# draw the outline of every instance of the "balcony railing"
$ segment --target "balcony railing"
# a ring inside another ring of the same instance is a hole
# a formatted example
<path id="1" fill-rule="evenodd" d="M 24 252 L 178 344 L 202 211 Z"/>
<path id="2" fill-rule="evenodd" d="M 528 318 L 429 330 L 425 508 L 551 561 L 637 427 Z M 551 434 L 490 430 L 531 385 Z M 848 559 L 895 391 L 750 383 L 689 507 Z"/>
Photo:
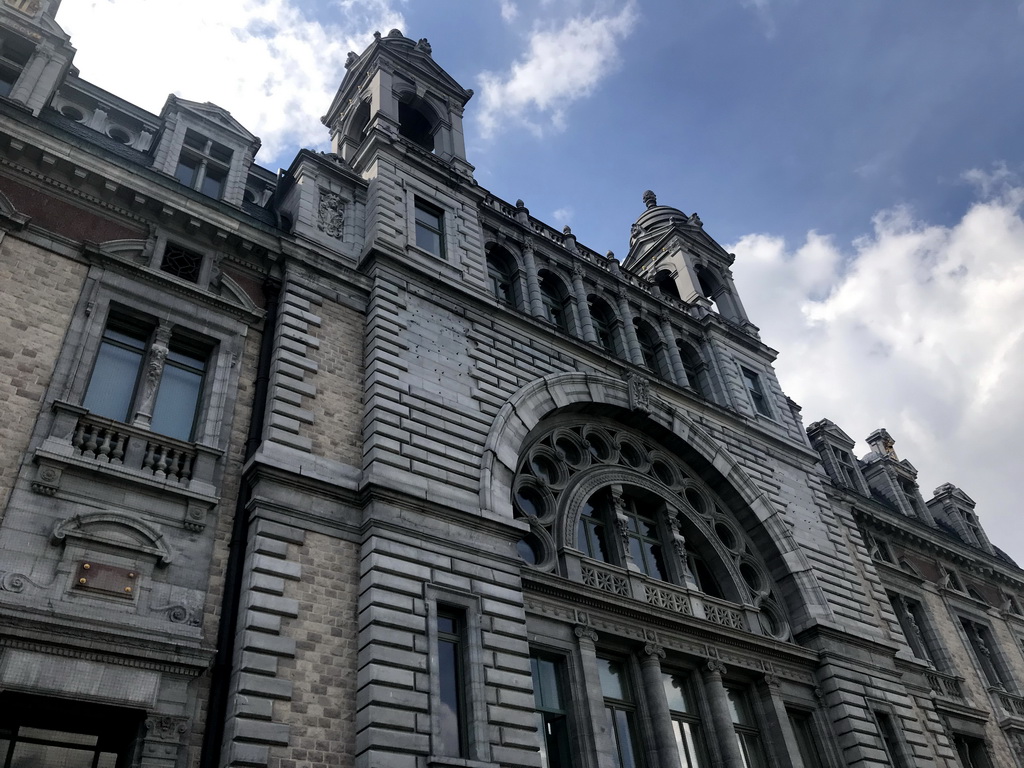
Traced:
<path id="1" fill-rule="evenodd" d="M 955 676 L 935 671 L 931 671 L 926 673 L 927 680 L 932 691 L 939 697 L 955 701 L 959 703 L 964 703 L 965 699 L 962 686 L 962 680 Z"/>
<path id="2" fill-rule="evenodd" d="M 146 429 L 96 416 L 82 408 L 58 401 L 53 407 L 55 416 L 49 435 L 37 452 L 37 459 L 41 466 L 55 462 L 109 467 L 120 474 L 127 474 L 203 494 L 210 494 L 213 490 L 213 475 L 221 451 L 195 443 L 190 443 L 154 433 Z M 55 492 L 56 488 L 46 480 L 54 474 L 41 471 L 32 486 L 36 491 L 45 494 Z"/>
<path id="3" fill-rule="evenodd" d="M 1005 714 L 1011 717 L 1024 719 L 1024 697 L 1014 694 L 1009 693 L 998 688 L 989 688 L 990 692 L 999 702 Z"/>

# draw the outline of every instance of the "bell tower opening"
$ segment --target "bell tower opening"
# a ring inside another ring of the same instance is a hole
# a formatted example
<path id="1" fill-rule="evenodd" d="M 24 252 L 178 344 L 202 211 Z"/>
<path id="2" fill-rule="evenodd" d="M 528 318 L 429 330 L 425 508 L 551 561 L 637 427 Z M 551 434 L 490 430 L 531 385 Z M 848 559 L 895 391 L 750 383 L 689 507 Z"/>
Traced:
<path id="1" fill-rule="evenodd" d="M 401 99 L 398 104 L 399 134 L 430 153 L 435 151 L 435 144 L 434 131 L 437 124 L 437 118 L 433 114 L 433 110 L 420 99 L 414 97 L 410 99 Z"/>

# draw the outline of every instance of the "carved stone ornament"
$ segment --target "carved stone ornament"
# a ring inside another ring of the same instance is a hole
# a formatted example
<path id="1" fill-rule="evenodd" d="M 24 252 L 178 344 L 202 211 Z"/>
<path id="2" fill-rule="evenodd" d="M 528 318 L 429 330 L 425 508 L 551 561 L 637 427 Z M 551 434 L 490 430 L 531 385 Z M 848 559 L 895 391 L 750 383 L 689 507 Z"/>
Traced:
<path id="1" fill-rule="evenodd" d="M 320 195 L 317 228 L 333 238 L 342 239 L 344 232 L 344 200 L 337 194 L 320 188 Z"/>
<path id="2" fill-rule="evenodd" d="M 187 717 L 164 715 L 153 715 L 144 722 L 150 738 L 165 741 L 179 742 L 182 736 L 188 729 L 190 721 Z"/>
<path id="3" fill-rule="evenodd" d="M 648 656 L 662 659 L 666 658 L 666 654 L 665 650 L 661 645 L 654 643 L 647 643 L 644 647 L 644 653 Z"/>
<path id="4" fill-rule="evenodd" d="M 59 488 L 62 472 L 61 468 L 46 464 L 42 464 L 37 469 L 36 476 L 31 483 L 31 487 L 34 492 L 47 496 L 54 496 Z"/>
<path id="5" fill-rule="evenodd" d="M 201 532 L 206 528 L 207 509 L 206 505 L 195 502 L 189 502 L 184 523 L 185 528 L 193 532 Z"/>
<path id="6" fill-rule="evenodd" d="M 727 670 L 723 662 L 717 658 L 711 658 L 706 661 L 706 666 L 709 672 L 723 676 L 726 676 Z"/>
<path id="7" fill-rule="evenodd" d="M 598 640 L 598 634 L 592 627 L 581 625 L 576 625 L 574 628 L 574 633 L 577 638 L 589 640 L 595 644 Z"/>
<path id="8" fill-rule="evenodd" d="M 627 381 L 629 396 L 629 404 L 631 410 L 643 413 L 650 413 L 651 408 L 650 395 L 650 383 L 648 379 L 632 372 L 627 375 Z"/>

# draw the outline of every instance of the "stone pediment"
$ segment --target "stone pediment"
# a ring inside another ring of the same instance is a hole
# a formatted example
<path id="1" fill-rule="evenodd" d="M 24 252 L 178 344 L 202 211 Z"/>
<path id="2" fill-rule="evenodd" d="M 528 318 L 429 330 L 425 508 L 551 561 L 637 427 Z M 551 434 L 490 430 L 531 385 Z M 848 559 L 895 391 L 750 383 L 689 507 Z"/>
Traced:
<path id="1" fill-rule="evenodd" d="M 170 564 L 173 559 L 173 553 L 165 541 L 162 533 L 153 526 L 123 513 L 111 511 L 79 513 L 58 523 L 53 530 L 52 536 L 55 541 L 60 542 L 66 539 L 76 539 L 145 554 L 154 557 L 160 565 Z"/>
<path id="2" fill-rule="evenodd" d="M 161 112 L 161 117 L 166 118 L 172 112 L 185 112 L 202 119 L 234 134 L 248 143 L 259 145 L 260 139 L 253 134 L 240 123 L 225 109 L 210 102 L 197 102 L 184 99 L 170 94 Z"/>

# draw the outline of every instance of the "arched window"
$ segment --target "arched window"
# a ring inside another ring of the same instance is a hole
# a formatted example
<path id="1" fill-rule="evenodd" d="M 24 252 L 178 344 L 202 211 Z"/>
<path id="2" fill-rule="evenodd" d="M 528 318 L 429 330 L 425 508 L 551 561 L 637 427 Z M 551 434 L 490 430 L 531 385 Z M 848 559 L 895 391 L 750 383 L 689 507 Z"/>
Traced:
<path id="1" fill-rule="evenodd" d="M 636 335 L 642 354 L 645 366 L 660 377 L 669 378 L 667 370 L 663 364 L 660 348 L 660 338 L 654 328 L 638 318 L 633 320 L 636 331 Z"/>
<path id="2" fill-rule="evenodd" d="M 516 291 L 515 264 L 510 254 L 500 247 L 492 247 L 487 253 L 486 259 L 489 285 L 491 292 L 499 302 L 513 308 L 517 308 Z"/>
<path id="3" fill-rule="evenodd" d="M 399 101 L 399 134 L 427 151 L 431 152 L 435 151 L 434 131 L 437 121 L 432 109 L 421 98 L 414 96 L 409 96 Z"/>
<path id="4" fill-rule="evenodd" d="M 711 399 L 710 388 L 708 384 L 708 377 L 705 363 L 695 348 L 683 340 L 677 340 L 676 343 L 680 356 L 689 387 L 697 394 L 706 399 Z"/>
<path id="5" fill-rule="evenodd" d="M 617 345 L 615 340 L 616 328 L 616 317 L 610 306 L 606 302 L 595 295 L 588 296 L 588 302 L 592 323 L 599 345 L 612 354 L 617 354 Z"/>
<path id="6" fill-rule="evenodd" d="M 783 639 L 788 638 L 788 623 L 770 572 L 743 526 L 725 501 L 694 469 L 644 435 L 590 414 L 563 419 L 533 442 L 522 457 L 513 485 L 513 513 L 530 527 L 519 548 L 524 566 L 580 579 L 584 585 L 631 599 L 640 594 L 652 605 L 694 615 L 690 600 L 698 599 L 709 621 Z M 740 605 L 758 612 L 758 622 L 752 627 Z"/>
<path id="7" fill-rule="evenodd" d="M 669 270 L 661 270 L 654 276 L 654 281 L 663 295 L 671 297 L 676 299 L 681 300 L 677 285 L 674 278 Z"/>
<path id="8" fill-rule="evenodd" d="M 539 276 L 541 297 L 547 320 L 560 329 L 569 333 L 569 296 L 562 281 L 549 271 L 540 271 Z"/>

